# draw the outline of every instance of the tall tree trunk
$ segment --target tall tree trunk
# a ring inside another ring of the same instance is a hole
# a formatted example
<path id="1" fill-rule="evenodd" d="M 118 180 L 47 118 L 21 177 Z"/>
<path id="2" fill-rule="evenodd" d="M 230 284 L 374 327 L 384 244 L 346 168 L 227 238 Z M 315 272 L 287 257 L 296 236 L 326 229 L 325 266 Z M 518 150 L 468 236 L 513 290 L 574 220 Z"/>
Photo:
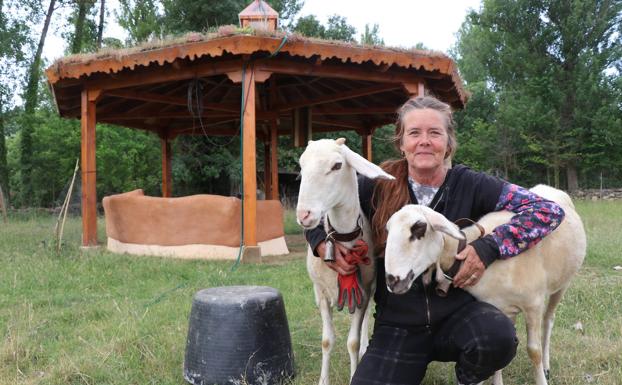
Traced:
<path id="1" fill-rule="evenodd" d="M 89 0 L 78 0 L 78 13 L 75 25 L 75 29 L 73 39 L 71 46 L 71 53 L 74 54 L 80 53 L 82 48 L 84 30 L 84 26 L 87 12 L 88 9 L 90 9 L 91 3 Z"/>
<path id="2" fill-rule="evenodd" d="M 573 164 L 569 164 L 566 168 L 567 181 L 568 187 L 568 191 L 571 192 L 578 190 L 579 186 L 576 166 Z"/>
<path id="3" fill-rule="evenodd" d="M 102 45 L 105 16 L 105 0 L 101 0 L 99 17 L 99 21 L 97 39 L 97 48 L 100 49 Z"/>
<path id="4" fill-rule="evenodd" d="M 31 64 L 29 71 L 25 97 L 25 113 L 22 120 L 21 135 L 21 143 L 20 147 L 21 153 L 21 159 L 22 203 L 29 205 L 32 201 L 33 196 L 32 175 L 32 167 L 33 163 L 32 159 L 33 151 L 32 144 L 33 140 L 34 124 L 33 114 L 38 102 L 38 91 L 40 72 L 41 57 L 56 0 L 50 0 L 50 2 L 36 52 Z"/>
<path id="5" fill-rule="evenodd" d="M 2 97 L 0 97 L 0 188 L 4 191 L 6 196 L 9 196 L 8 172 L 7 153 L 5 139 L 4 116 L 2 101 Z"/>
<path id="6" fill-rule="evenodd" d="M 25 110 L 27 114 L 33 113 L 38 101 L 38 97 L 37 93 L 38 89 L 40 72 L 40 67 L 42 52 L 44 46 L 47 33 L 50 23 L 56 1 L 57 0 L 50 0 L 50 2 L 46 16 L 42 32 L 41 33 L 37 49 L 30 68 L 26 91 Z"/>

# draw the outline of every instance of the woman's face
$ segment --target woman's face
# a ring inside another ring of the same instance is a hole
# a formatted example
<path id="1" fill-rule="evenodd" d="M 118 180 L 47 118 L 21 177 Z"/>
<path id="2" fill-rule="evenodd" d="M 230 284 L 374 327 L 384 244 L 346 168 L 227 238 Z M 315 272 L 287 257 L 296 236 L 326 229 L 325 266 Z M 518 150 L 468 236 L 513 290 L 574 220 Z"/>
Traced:
<path id="1" fill-rule="evenodd" d="M 442 169 L 448 149 L 449 138 L 447 132 L 447 128 L 442 114 L 436 110 L 430 109 L 414 109 L 404 115 L 403 121 L 404 131 L 401 141 L 400 148 L 404 153 L 408 163 L 410 172 L 426 174 Z"/>

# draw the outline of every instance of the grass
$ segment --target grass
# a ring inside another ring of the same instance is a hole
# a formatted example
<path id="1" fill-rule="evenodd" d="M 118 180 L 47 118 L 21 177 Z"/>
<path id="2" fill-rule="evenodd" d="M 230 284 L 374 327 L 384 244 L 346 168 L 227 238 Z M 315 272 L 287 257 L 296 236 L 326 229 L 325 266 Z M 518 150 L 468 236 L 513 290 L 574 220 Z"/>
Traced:
<path id="1" fill-rule="evenodd" d="M 79 248 L 80 220 L 71 218 L 66 225 L 66 240 L 61 256 L 54 253 L 51 238 L 54 221 L 51 217 L 26 216 L 10 218 L 9 225 L 0 223 L 0 329 L 3 338 L 0 343 L 0 384 L 183 384 L 182 371 L 189 312 L 194 292 L 207 287 L 245 284 L 274 286 L 283 294 L 295 356 L 296 376 L 293 385 L 317 383 L 320 363 L 320 323 L 304 262 L 304 242 L 290 215 L 285 225 L 292 254 L 256 265 L 241 265 L 233 272 L 231 262 L 183 261 L 163 258 L 116 255 L 102 249 L 85 252 Z M 622 272 L 612 269 L 616 265 L 622 265 L 620 229 L 622 225 L 622 202 L 579 202 L 577 206 L 586 226 L 589 246 L 585 264 L 559 308 L 552 344 L 552 385 L 591 384 L 618 385 L 622 383 L 622 309 L 621 302 Z M 343 313 L 335 313 L 339 342 L 333 354 L 331 378 L 336 385 L 347 384 L 349 367 L 345 342 L 348 320 Z M 524 324 L 519 320 L 520 351 L 505 372 L 505 384 L 533 384 L 529 361 L 525 352 Z M 429 385 L 453 384 L 452 364 L 433 363 L 423 383 Z M 583 332 L 577 331 L 573 325 L 582 322 Z M 100 221 L 100 239 L 105 239 Z"/>

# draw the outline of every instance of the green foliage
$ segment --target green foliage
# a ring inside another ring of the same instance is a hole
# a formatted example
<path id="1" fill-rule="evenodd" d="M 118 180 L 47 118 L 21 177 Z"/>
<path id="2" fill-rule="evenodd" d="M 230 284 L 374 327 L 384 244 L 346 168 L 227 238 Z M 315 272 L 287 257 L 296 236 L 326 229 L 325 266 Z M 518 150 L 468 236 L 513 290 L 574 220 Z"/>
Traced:
<path id="1" fill-rule="evenodd" d="M 120 0 L 120 10 L 116 15 L 117 22 L 128 34 L 128 39 L 127 43 L 131 45 L 146 41 L 151 37 L 162 37 L 162 33 L 160 23 L 160 16 L 156 4 L 156 0 Z"/>
<path id="2" fill-rule="evenodd" d="M 67 22 L 73 29 L 61 35 L 69 42 L 68 49 L 68 53 L 73 54 L 85 52 L 94 52 L 97 48 L 97 26 L 95 20 L 96 13 L 99 9 L 95 7 L 96 0 L 76 0 L 71 14 Z"/>
<path id="3" fill-rule="evenodd" d="M 238 14 L 251 3 L 246 0 L 217 0 L 205 1 L 183 0 L 161 0 L 163 11 L 161 19 L 161 27 L 165 35 L 171 34 L 175 35 L 187 32 L 205 32 L 212 28 L 224 25 L 239 25 Z M 268 2 L 273 9 L 280 14 L 280 21 L 281 25 L 287 27 L 291 26 L 292 20 L 302 7 L 303 3 L 301 0 L 275 0 Z"/>
<path id="4" fill-rule="evenodd" d="M 360 43 L 363 44 L 378 46 L 384 46 L 384 40 L 380 37 L 378 24 L 374 24 L 371 28 L 370 25 L 366 23 L 364 33 L 361 34 Z"/>
<path id="5" fill-rule="evenodd" d="M 310 37 L 317 37 L 321 38 L 325 36 L 326 29 L 320 22 L 315 15 L 307 15 L 309 16 L 300 17 L 297 22 L 294 28 L 295 31 L 305 36 Z"/>
<path id="6" fill-rule="evenodd" d="M 355 27 L 348 24 L 346 17 L 335 14 L 329 17 L 324 38 L 328 39 L 344 41 L 349 42 L 355 42 L 355 37 L 356 31 Z"/>
<path id="7" fill-rule="evenodd" d="M 592 133 L 604 129 L 594 123 L 599 121 L 607 124 L 606 130 L 610 137 L 619 137 L 620 108 L 614 109 L 616 94 L 610 77 L 619 78 L 619 71 L 615 76 L 608 75 L 613 65 L 622 59 L 622 41 L 620 27 L 622 23 L 622 1 L 605 2 L 598 0 L 568 2 L 560 0 L 537 1 L 525 0 L 516 1 L 486 0 L 479 12 L 471 11 L 459 32 L 457 45 L 452 52 L 470 89 L 477 95 L 484 87 L 495 94 L 494 112 L 477 105 L 465 111 L 464 125 L 459 128 L 465 133 L 481 131 L 483 126 L 474 127 L 476 121 L 486 122 L 495 152 L 489 154 L 494 160 L 491 168 L 500 170 L 502 175 L 521 183 L 528 184 L 534 181 L 548 181 L 556 186 L 565 185 L 571 189 L 577 188 L 576 173 L 585 181 L 591 180 L 587 176 L 597 170 L 607 169 L 608 160 L 598 156 L 586 157 L 587 153 L 602 153 L 602 148 L 611 149 Z M 482 164 L 474 141 L 462 135 L 468 144 L 467 151 L 460 154 L 467 163 Z M 612 155 L 619 161 L 618 153 Z"/>

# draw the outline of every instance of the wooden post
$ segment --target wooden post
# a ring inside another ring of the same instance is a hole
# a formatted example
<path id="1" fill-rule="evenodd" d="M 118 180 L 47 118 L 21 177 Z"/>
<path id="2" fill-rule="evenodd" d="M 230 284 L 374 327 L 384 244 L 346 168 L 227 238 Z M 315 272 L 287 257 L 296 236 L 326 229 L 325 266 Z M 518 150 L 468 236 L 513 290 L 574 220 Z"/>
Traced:
<path id="1" fill-rule="evenodd" d="M 172 197 L 172 157 L 171 146 L 170 142 L 167 137 L 161 136 L 162 177 L 162 197 Z"/>
<path id="2" fill-rule="evenodd" d="M 270 120 L 270 154 L 271 158 L 270 162 L 271 184 L 271 192 L 270 199 L 275 200 L 280 200 L 279 196 L 278 159 L 278 130 L 279 120 L 278 122 L 279 111 L 275 110 L 276 119 Z M 274 75 L 269 78 L 269 103 L 270 109 L 274 109 L 278 103 L 278 93 L 276 75 Z"/>
<path id="3" fill-rule="evenodd" d="M 98 242 L 97 235 L 97 205 L 96 182 L 96 102 L 101 92 L 84 89 L 81 95 L 81 165 L 82 187 L 82 224 L 83 228 L 82 243 L 83 247 L 96 246 Z"/>
<path id="4" fill-rule="evenodd" d="M 268 200 L 274 199 L 272 197 L 271 170 L 270 142 L 268 141 L 264 141 L 264 177 L 265 195 L 265 199 Z"/>
<path id="5" fill-rule="evenodd" d="M 254 70 L 251 64 L 247 64 L 244 68 L 243 85 L 243 95 L 242 100 L 245 101 L 243 117 L 243 164 L 244 214 L 243 224 L 244 234 L 244 246 L 257 246 L 256 227 L 256 209 L 257 205 L 256 196 L 257 185 L 256 184 L 256 153 L 255 146 L 256 140 L 255 101 L 255 87 Z"/>
<path id="6" fill-rule="evenodd" d="M 362 156 L 371 162 L 372 160 L 372 130 L 366 130 L 366 131 L 362 136 L 361 134 L 362 143 L 361 141 Z"/>
<path id="7" fill-rule="evenodd" d="M 271 183 L 271 200 L 280 200 L 279 194 L 278 161 L 277 152 L 278 154 L 278 121 L 272 119 L 270 129 L 270 153 L 271 159 L 270 163 Z"/>

